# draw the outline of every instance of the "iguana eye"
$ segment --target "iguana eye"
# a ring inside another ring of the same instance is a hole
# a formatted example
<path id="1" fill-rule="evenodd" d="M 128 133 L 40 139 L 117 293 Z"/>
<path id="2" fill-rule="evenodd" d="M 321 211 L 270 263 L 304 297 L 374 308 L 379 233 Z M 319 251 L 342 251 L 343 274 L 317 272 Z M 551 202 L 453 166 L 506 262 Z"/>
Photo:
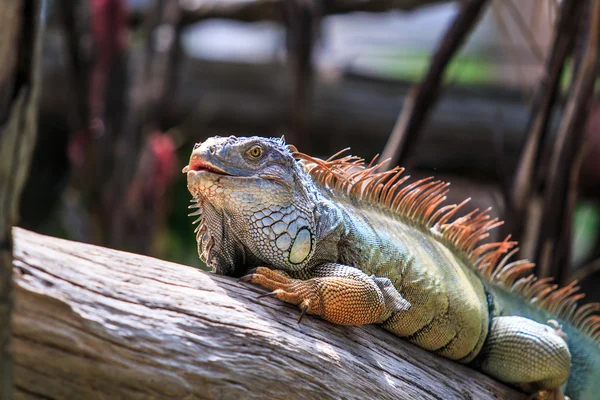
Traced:
<path id="1" fill-rule="evenodd" d="M 252 146 L 247 152 L 251 157 L 257 159 L 261 157 L 263 153 L 262 147 L 258 145 L 254 145 L 256 146 Z"/>

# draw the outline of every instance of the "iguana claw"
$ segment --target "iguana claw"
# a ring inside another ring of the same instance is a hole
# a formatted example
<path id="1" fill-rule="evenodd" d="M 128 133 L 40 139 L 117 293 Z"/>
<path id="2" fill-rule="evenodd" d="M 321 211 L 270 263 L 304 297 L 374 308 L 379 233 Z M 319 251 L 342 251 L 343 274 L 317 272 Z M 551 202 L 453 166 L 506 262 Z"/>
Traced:
<path id="1" fill-rule="evenodd" d="M 281 289 L 276 289 L 276 290 L 263 294 L 260 295 L 256 297 L 258 299 L 268 297 L 276 297 L 281 291 Z"/>
<path id="2" fill-rule="evenodd" d="M 297 323 L 300 324 L 303 318 L 306 314 L 309 308 L 309 302 L 310 301 L 306 300 L 301 304 L 302 311 L 298 320 Z"/>
<path id="3" fill-rule="evenodd" d="M 246 275 L 238 279 L 238 282 L 250 282 L 255 283 L 267 289 L 272 289 L 272 291 L 257 296 L 257 299 L 268 297 L 274 297 L 289 303 L 299 305 L 302 311 L 297 323 L 300 323 L 305 315 L 309 310 L 310 302 L 310 298 L 304 298 L 311 295 L 311 290 L 307 290 L 307 286 L 311 286 L 310 282 L 294 279 L 288 276 L 285 272 L 273 270 L 265 267 L 258 267 L 248 271 Z"/>

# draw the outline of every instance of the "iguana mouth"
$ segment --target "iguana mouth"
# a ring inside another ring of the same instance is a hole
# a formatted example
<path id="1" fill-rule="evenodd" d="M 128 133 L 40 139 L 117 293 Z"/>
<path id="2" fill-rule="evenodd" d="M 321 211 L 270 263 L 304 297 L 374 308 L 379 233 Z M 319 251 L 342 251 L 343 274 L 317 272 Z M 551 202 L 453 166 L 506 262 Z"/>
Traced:
<path id="1" fill-rule="evenodd" d="M 194 171 L 199 172 L 204 171 L 216 174 L 229 176 L 233 175 L 229 173 L 209 162 L 197 159 L 191 160 L 190 161 L 189 165 L 185 167 L 181 172 L 186 173 L 189 171 Z"/>

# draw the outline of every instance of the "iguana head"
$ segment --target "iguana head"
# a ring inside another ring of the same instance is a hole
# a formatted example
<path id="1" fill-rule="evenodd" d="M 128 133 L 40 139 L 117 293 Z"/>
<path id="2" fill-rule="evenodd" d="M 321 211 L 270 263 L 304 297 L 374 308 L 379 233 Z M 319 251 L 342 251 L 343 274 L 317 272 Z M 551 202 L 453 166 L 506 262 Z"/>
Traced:
<path id="1" fill-rule="evenodd" d="M 201 215 L 197 236 L 201 257 L 218 273 L 235 276 L 243 274 L 247 268 L 257 265 L 266 265 L 285 270 L 296 270 L 306 266 L 315 250 L 315 198 L 314 187 L 308 176 L 294 158 L 292 152 L 282 139 L 256 137 L 240 138 L 231 137 L 214 137 L 195 145 L 188 165 L 182 171 L 187 174 L 187 186 L 199 210 L 194 215 Z"/>

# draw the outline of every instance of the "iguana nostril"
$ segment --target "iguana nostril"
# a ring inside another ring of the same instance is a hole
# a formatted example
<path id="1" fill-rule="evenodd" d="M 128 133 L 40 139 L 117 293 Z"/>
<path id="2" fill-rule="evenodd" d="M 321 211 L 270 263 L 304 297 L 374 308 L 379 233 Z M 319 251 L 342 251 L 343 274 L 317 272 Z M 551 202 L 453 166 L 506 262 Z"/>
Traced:
<path id="1" fill-rule="evenodd" d="M 211 145 L 209 148 L 209 152 L 213 155 L 214 155 L 216 151 L 216 147 L 215 145 Z"/>

